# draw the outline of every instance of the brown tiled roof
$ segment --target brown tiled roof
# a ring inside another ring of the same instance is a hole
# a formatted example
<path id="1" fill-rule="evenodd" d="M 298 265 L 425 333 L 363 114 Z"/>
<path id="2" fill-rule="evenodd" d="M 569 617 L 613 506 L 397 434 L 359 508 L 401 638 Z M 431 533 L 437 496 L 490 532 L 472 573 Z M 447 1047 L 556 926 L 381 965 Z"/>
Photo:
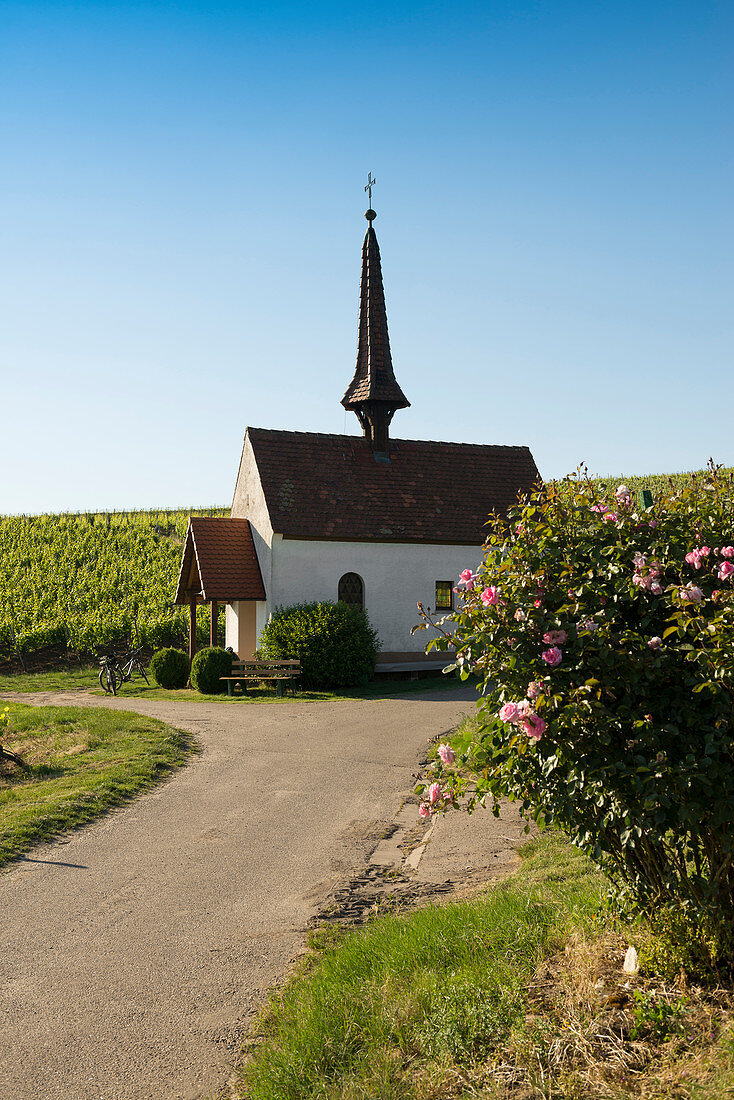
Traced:
<path id="1" fill-rule="evenodd" d="M 357 363 L 354 377 L 341 402 L 345 408 L 354 410 L 369 401 L 379 401 L 396 410 L 410 406 L 394 376 L 389 341 L 379 248 L 375 232 L 370 223 L 363 242 Z"/>
<path id="2" fill-rule="evenodd" d="M 490 512 L 504 512 L 515 500 L 519 490 L 528 490 L 540 477 L 528 447 L 463 444 L 410 440 L 390 440 L 390 462 L 376 462 L 367 439 L 360 437 L 247 428 L 274 531 L 293 538 L 395 541 L 481 545 L 486 537 L 485 524 Z"/>
<path id="3" fill-rule="evenodd" d="M 189 522 L 174 603 L 188 603 L 190 591 L 206 601 L 253 600 L 264 600 L 266 596 L 249 522 L 245 519 L 191 517 Z"/>

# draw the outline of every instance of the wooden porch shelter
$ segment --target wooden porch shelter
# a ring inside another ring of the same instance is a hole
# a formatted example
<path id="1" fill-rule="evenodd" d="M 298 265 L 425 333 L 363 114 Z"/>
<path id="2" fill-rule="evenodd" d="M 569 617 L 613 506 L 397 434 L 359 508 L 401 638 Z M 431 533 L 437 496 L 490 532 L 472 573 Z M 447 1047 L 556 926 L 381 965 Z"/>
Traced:
<path id="1" fill-rule="evenodd" d="M 190 613 L 189 634 L 189 656 L 192 660 L 196 650 L 196 613 L 198 605 L 208 603 L 210 607 L 210 645 L 216 646 L 219 604 L 240 601 L 263 601 L 266 597 L 263 581 L 248 519 L 190 517 L 186 536 L 174 603 L 189 606 Z"/>

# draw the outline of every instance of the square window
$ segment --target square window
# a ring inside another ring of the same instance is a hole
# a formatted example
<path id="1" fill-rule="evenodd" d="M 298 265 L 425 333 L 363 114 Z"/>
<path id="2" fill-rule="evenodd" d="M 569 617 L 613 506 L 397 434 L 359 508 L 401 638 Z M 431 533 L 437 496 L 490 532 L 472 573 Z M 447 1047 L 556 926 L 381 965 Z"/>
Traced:
<path id="1" fill-rule="evenodd" d="M 435 610 L 452 610 L 453 605 L 452 600 L 452 592 L 453 584 L 449 581 L 435 581 Z"/>

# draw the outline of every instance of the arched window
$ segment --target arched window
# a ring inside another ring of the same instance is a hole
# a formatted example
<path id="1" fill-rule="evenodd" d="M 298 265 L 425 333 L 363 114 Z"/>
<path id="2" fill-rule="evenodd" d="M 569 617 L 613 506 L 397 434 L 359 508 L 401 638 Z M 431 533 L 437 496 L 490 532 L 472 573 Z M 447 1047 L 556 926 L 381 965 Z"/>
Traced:
<path id="1" fill-rule="evenodd" d="M 360 576 L 352 572 L 348 572 L 341 577 L 338 586 L 338 600 L 349 604 L 364 607 L 364 587 L 363 582 Z"/>

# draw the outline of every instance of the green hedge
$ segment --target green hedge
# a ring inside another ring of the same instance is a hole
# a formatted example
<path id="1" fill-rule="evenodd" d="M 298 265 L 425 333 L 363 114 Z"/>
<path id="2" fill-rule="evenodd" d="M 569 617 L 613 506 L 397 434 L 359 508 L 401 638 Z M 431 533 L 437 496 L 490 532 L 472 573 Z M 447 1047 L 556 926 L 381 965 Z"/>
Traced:
<path id="1" fill-rule="evenodd" d="M 260 636 L 260 652 L 263 657 L 274 659 L 298 659 L 301 663 L 301 685 L 306 688 L 328 689 L 351 687 L 366 684 L 373 672 L 379 647 L 378 637 L 363 609 L 346 603 L 314 602 L 276 609 Z"/>

